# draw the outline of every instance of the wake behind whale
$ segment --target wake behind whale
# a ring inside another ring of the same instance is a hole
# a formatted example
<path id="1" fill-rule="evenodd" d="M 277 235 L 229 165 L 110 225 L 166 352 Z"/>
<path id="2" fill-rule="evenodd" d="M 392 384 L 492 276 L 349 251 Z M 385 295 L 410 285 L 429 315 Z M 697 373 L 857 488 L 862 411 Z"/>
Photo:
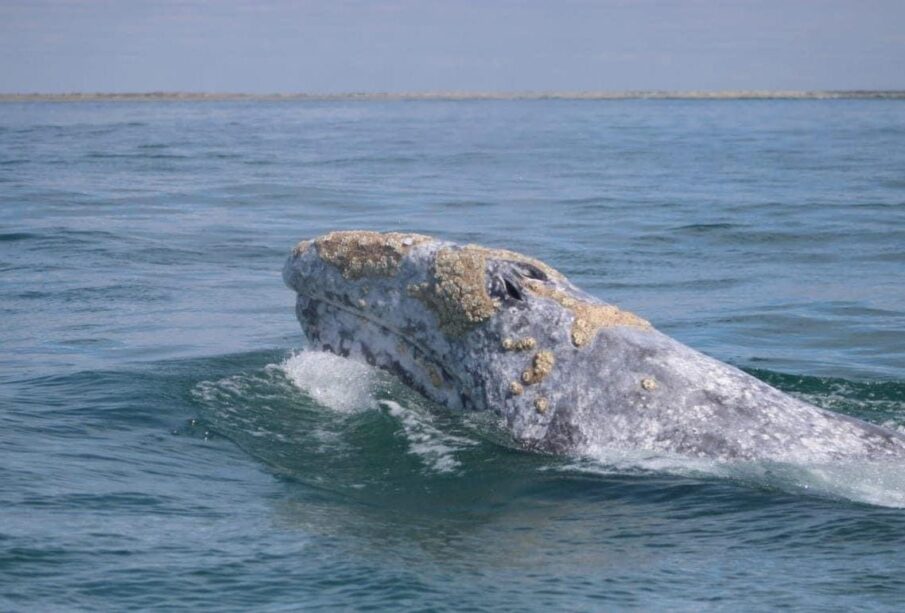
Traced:
<path id="1" fill-rule="evenodd" d="M 203 427 L 225 437 L 281 475 L 372 504 L 377 500 L 396 506 L 400 491 L 410 492 L 412 505 L 423 507 L 418 491 L 450 488 L 470 500 L 491 495 L 498 497 L 516 496 L 521 483 L 544 483 L 554 476 L 556 482 L 592 482 L 618 496 L 646 496 L 677 488 L 688 494 L 688 487 L 702 496 L 767 494 L 771 500 L 786 493 L 872 504 L 885 507 L 905 508 L 905 473 L 900 462 L 845 460 L 810 464 L 805 457 L 785 461 L 738 461 L 684 456 L 666 452 L 600 447 L 586 450 L 581 457 L 511 452 L 518 444 L 507 435 L 505 421 L 489 412 L 448 411 L 424 398 L 385 372 L 328 352 L 308 349 L 284 355 L 255 355 L 245 369 L 200 382 L 191 390 Z M 797 396 L 806 391 L 818 404 L 838 406 L 860 415 L 882 415 L 903 391 L 898 385 L 882 389 L 852 381 L 760 373 Z"/>
<path id="2" fill-rule="evenodd" d="M 863 459 L 900 462 L 905 456 L 905 435 L 823 409 L 787 395 L 740 370 L 702 354 L 657 331 L 648 321 L 585 294 L 549 265 L 516 252 L 452 243 L 412 233 L 337 232 L 298 244 L 286 263 L 283 280 L 298 293 L 296 312 L 310 345 L 388 370 L 427 397 L 450 408 L 493 412 L 500 415 L 514 440 L 525 449 L 587 457 L 605 449 L 629 453 L 661 453 L 701 459 L 820 464 Z"/>

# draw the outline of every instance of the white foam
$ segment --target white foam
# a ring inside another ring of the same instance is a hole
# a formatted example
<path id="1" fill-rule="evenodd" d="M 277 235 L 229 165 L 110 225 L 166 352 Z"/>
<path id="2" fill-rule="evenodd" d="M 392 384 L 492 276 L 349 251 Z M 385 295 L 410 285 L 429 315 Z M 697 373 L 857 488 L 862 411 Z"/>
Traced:
<path id="1" fill-rule="evenodd" d="M 880 424 L 884 428 L 896 431 L 900 433 L 905 434 L 905 425 L 897 421 L 892 420 L 888 420 Z"/>
<path id="2" fill-rule="evenodd" d="M 380 404 L 387 409 L 388 413 L 399 421 L 408 444 L 409 452 L 419 458 L 430 469 L 439 473 L 447 473 L 454 472 L 462 465 L 455 457 L 455 453 L 469 446 L 475 445 L 475 441 L 444 433 L 433 425 L 431 416 L 403 406 L 393 400 L 381 400 Z"/>
<path id="3" fill-rule="evenodd" d="M 776 485 L 782 488 L 836 498 L 840 498 L 884 507 L 905 508 L 905 466 L 891 462 L 863 461 L 815 465 L 785 465 L 774 470 L 771 476 Z"/>
<path id="4" fill-rule="evenodd" d="M 456 452 L 475 443 L 467 439 L 444 433 L 432 423 L 433 417 L 429 414 L 387 399 L 377 400 L 376 393 L 379 386 L 379 376 L 376 370 L 360 363 L 337 356 L 331 353 L 306 350 L 298 353 L 283 361 L 279 366 L 291 382 L 320 404 L 339 412 L 349 413 L 383 406 L 392 417 L 399 421 L 410 453 L 418 457 L 429 470 L 439 473 L 451 473 L 460 468 L 461 464 L 455 457 Z"/>
<path id="5" fill-rule="evenodd" d="M 366 365 L 337 356 L 331 353 L 306 350 L 293 355 L 282 362 L 279 367 L 293 384 L 306 393 L 319 404 L 339 412 L 348 413 L 377 408 L 375 394 L 378 380 L 376 371 Z"/>
<path id="6" fill-rule="evenodd" d="M 209 404 L 214 404 L 234 419 L 244 418 L 244 404 L 232 400 L 253 394 L 262 399 L 286 392 L 272 387 L 275 382 L 286 381 L 307 394 L 320 405 L 338 412 L 349 413 L 382 407 L 399 423 L 410 453 L 418 458 L 428 470 L 438 473 L 455 473 L 463 467 L 456 454 L 477 442 L 444 432 L 431 414 L 408 401 L 378 400 L 380 377 L 377 371 L 365 365 L 329 353 L 306 350 L 293 355 L 280 363 L 266 366 L 263 373 L 243 374 L 199 383 L 192 393 Z M 897 462 L 857 461 L 832 463 L 796 462 L 729 462 L 648 451 L 593 448 L 577 462 L 551 467 L 556 470 L 575 470 L 597 474 L 656 473 L 698 478 L 728 479 L 752 485 L 896 508 L 905 508 L 905 466 Z M 283 434 L 251 430 L 254 437 L 273 436 L 282 439 Z M 323 432 L 324 443 L 336 444 L 336 432 Z M 886 426 L 905 431 L 901 423 L 889 422 Z M 285 378 L 272 376 L 273 371 L 279 371 Z"/>
<path id="7" fill-rule="evenodd" d="M 632 473 L 663 473 L 694 478 L 711 478 L 728 479 L 750 485 L 775 488 L 789 492 L 846 500 L 893 508 L 905 508 L 905 466 L 896 462 L 863 460 L 828 463 L 756 462 L 733 462 L 633 451 L 596 449 L 593 455 L 567 465 L 552 467 L 561 470 L 586 472 L 604 475 Z"/>

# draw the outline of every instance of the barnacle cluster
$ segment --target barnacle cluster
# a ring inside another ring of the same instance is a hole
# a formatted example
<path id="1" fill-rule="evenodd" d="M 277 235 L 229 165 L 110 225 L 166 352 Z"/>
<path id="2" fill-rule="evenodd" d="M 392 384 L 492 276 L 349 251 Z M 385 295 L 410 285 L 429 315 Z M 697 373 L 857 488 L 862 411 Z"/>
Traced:
<path id="1" fill-rule="evenodd" d="M 402 259 L 413 246 L 433 240 L 428 236 L 404 233 L 382 233 L 367 231 L 342 231 L 330 233 L 316 239 L 314 243 L 318 254 L 323 260 L 337 267 L 345 279 L 356 279 L 369 276 L 394 276 Z M 301 242 L 295 249 L 299 250 L 302 246 Z"/>
<path id="2" fill-rule="evenodd" d="M 565 292 L 538 281 L 528 281 L 525 286 L 536 295 L 553 300 L 572 312 L 574 317 L 571 332 L 571 340 L 576 347 L 580 347 L 592 340 L 600 329 L 604 327 L 620 325 L 631 326 L 641 328 L 651 328 L 650 323 L 633 313 L 619 309 L 618 307 L 586 301 L 574 297 Z"/>

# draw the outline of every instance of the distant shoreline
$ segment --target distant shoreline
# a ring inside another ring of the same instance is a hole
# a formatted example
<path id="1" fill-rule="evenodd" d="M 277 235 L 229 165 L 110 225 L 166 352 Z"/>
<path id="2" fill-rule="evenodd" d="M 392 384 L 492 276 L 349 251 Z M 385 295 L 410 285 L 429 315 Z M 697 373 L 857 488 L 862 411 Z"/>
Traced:
<path id="1" fill-rule="evenodd" d="M 111 93 L 0 93 L 0 102 L 25 102 L 40 101 L 63 102 L 98 101 L 348 101 L 406 101 L 429 100 L 465 101 L 470 100 L 631 100 L 635 99 L 674 100 L 828 100 L 839 99 L 905 99 L 905 90 L 780 91 L 754 90 L 734 90 L 730 91 L 590 91 L 522 92 L 457 92 L 345 93 L 328 94 L 298 93 L 253 94 L 243 93 L 157 92 Z"/>

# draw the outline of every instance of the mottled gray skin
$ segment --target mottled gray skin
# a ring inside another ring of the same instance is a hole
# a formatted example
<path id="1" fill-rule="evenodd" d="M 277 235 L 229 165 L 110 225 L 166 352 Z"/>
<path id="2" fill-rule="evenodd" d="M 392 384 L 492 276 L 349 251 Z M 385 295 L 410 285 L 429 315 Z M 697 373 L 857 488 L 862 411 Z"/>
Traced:
<path id="1" fill-rule="evenodd" d="M 288 259 L 283 274 L 286 284 L 297 292 L 297 316 L 311 347 L 325 350 L 388 370 L 429 398 L 450 408 L 493 412 L 501 416 L 515 440 L 525 447 L 551 453 L 590 454 L 606 449 L 661 452 L 716 459 L 822 462 L 852 458 L 897 459 L 905 458 L 905 438 L 902 434 L 815 407 L 789 396 L 742 371 L 693 350 L 649 326 L 605 325 L 585 344 L 577 347 L 570 334 L 575 314 L 559 302 L 529 290 L 532 283 L 541 283 L 585 303 L 603 304 L 560 277 L 553 278 L 534 266 L 505 257 L 486 257 L 482 288 L 495 304 L 494 314 L 457 333 L 442 329 L 436 308 L 412 293 L 412 287 L 432 287 L 437 283 L 435 260 L 439 249 L 461 249 L 453 243 L 421 237 L 423 242 L 415 241 L 388 273 L 344 276 L 341 267 L 322 258 L 314 241 L 301 244 Z M 532 385 L 521 383 L 523 393 L 512 393 L 512 382 L 519 382 L 539 351 L 550 351 L 556 360 L 548 375 Z M 519 351 L 503 349 L 504 339 L 535 338 L 535 348 Z"/>

